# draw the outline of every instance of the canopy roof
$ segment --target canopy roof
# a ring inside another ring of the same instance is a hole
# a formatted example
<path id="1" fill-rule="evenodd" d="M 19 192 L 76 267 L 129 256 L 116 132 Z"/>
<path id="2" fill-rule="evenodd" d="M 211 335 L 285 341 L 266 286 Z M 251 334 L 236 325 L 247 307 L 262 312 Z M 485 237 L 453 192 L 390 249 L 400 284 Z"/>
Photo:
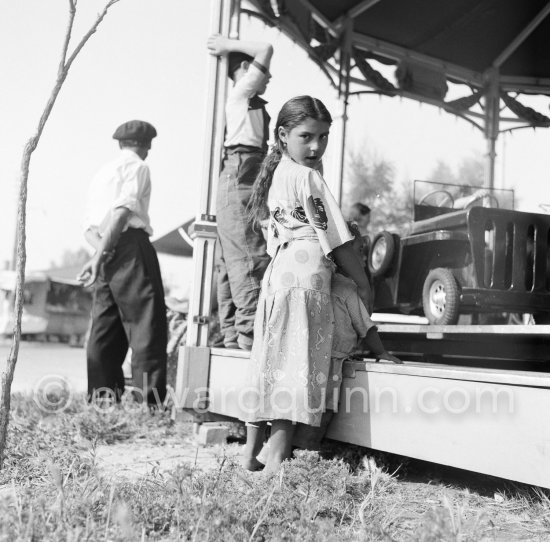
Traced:
<path id="1" fill-rule="evenodd" d="M 153 240 L 152 243 L 157 252 L 176 256 L 191 257 L 193 254 L 193 241 L 190 235 L 190 229 L 196 219 L 191 218 L 179 226 Z"/>
<path id="2" fill-rule="evenodd" d="M 387 95 L 400 95 L 432 103 L 466 117 L 490 87 L 504 102 L 501 106 L 515 120 L 534 126 L 550 126 L 550 120 L 518 102 L 512 92 L 536 93 L 550 95 L 550 55 L 547 50 L 550 33 L 550 2 L 546 0 L 255 0 L 249 0 L 252 10 L 241 10 L 262 18 L 268 24 L 275 25 L 306 49 L 332 80 L 333 84 L 343 91 L 341 74 L 349 73 L 351 85 L 365 86 Z M 472 93 L 460 101 L 444 101 L 448 83 L 467 83 Z M 398 67 L 395 83 L 377 67 L 380 63 Z"/>

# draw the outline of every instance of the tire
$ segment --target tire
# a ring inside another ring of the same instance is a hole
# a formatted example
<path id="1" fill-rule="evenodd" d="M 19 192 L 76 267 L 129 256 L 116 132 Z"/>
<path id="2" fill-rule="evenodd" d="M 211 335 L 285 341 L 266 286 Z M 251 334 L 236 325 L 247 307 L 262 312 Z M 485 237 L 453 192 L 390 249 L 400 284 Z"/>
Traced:
<path id="1" fill-rule="evenodd" d="M 372 277 L 376 277 L 383 276 L 389 269 L 393 260 L 395 252 L 395 242 L 392 234 L 387 231 L 382 231 L 375 236 L 370 248 L 368 259 L 368 269 Z"/>
<path id="2" fill-rule="evenodd" d="M 446 268 L 435 268 L 429 272 L 424 282 L 422 298 L 424 313 L 430 324 L 439 325 L 443 325 L 456 324 L 459 317 L 459 306 L 460 294 L 457 282 L 454 276 L 450 270 Z"/>

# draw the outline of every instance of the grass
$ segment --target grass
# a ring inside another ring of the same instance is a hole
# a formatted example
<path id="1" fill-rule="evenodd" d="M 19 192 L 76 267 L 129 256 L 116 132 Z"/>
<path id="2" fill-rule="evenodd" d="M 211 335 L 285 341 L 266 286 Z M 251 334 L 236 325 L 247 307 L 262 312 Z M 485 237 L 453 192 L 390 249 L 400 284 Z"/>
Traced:
<path id="1" fill-rule="evenodd" d="M 437 541 L 550 540 L 550 492 L 370 451 L 356 447 L 328 446 L 321 453 L 299 452 L 275 478 L 244 471 L 229 457 L 220 455 L 217 467 L 204 472 L 192 463 L 183 462 L 168 470 L 155 469 L 135 479 L 117 477 L 103 469 L 96 453 L 101 445 L 116 448 L 119 442 L 162 447 L 166 442 L 190 440 L 191 424 L 171 421 L 169 414 L 117 408 L 111 412 L 98 412 L 81 401 L 74 401 L 60 414 L 42 412 L 29 397 L 14 396 L 5 465 L 0 474 L 0 541 L 136 541 L 140 540 L 239 541 L 297 540 L 302 541 Z"/>

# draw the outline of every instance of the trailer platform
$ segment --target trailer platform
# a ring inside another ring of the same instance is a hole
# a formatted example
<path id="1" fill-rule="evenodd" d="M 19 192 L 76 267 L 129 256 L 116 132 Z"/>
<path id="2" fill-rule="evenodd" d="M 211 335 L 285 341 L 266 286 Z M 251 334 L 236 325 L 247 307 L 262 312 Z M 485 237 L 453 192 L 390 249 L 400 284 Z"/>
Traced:
<path id="1" fill-rule="evenodd" d="M 388 350 L 398 353 L 405 362 L 402 366 L 384 362 L 376 363 L 368 357 L 345 362 L 339 410 L 330 425 L 327 437 L 339 441 L 487 474 L 550 489 L 550 422 L 546 414 L 550 411 L 550 364 L 545 363 L 550 356 L 550 326 L 395 326 L 381 324 L 379 329 Z M 244 351 L 212 348 L 209 355 L 208 408 L 209 413 L 236 418 L 242 418 L 242 390 L 246 389 L 245 376 L 249 353 Z M 526 354 L 528 369 L 521 369 L 521 354 Z M 425 359 L 437 359 L 435 364 Z"/>

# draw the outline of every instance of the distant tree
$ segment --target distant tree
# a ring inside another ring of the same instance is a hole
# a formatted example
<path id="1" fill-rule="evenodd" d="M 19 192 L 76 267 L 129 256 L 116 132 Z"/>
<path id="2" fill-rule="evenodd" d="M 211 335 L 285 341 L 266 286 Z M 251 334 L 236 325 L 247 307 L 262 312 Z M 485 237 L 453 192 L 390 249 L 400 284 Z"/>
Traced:
<path id="1" fill-rule="evenodd" d="M 395 169 L 392 163 L 372 153 L 360 151 L 351 151 L 348 157 L 346 172 L 344 179 L 342 204 L 344 215 L 348 213 L 351 205 L 359 201 L 371 207 L 371 223 L 369 229 L 372 236 L 382 230 L 388 230 L 401 231 L 409 225 L 412 215 L 412 201 L 409 189 L 395 182 Z"/>
<path id="2" fill-rule="evenodd" d="M 457 181 L 456 177 L 450 166 L 442 160 L 438 160 L 437 164 L 428 177 L 429 182 L 430 181 L 448 183 L 456 183 Z"/>
<path id="3" fill-rule="evenodd" d="M 65 250 L 63 253 L 59 262 L 51 262 L 51 267 L 55 268 L 62 267 L 60 268 L 69 267 L 80 267 L 84 265 L 90 258 L 90 252 L 86 249 L 83 246 L 75 250 Z"/>
<path id="4" fill-rule="evenodd" d="M 353 151 L 349 155 L 348 162 L 347 175 L 344 182 L 344 203 L 349 206 L 358 201 L 368 204 L 367 201 L 373 202 L 375 198 L 381 198 L 392 192 L 394 181 L 394 169 L 393 165 L 382 158 L 373 156 L 368 153 Z"/>
<path id="5" fill-rule="evenodd" d="M 69 55 L 69 49 L 78 0 L 68 0 L 69 14 L 68 21 L 62 46 L 61 57 L 58 67 L 56 80 L 38 123 L 36 132 L 27 142 L 23 150 L 19 182 L 19 190 L 17 216 L 16 277 L 14 319 L 14 325 L 12 343 L 7 361 L 0 371 L 0 470 L 3 465 L 10 408 L 11 385 L 17 360 L 21 335 L 21 325 L 25 279 L 26 251 L 26 209 L 28 180 L 31 158 L 40 140 L 44 128 L 72 64 L 84 46 L 95 32 L 109 10 L 118 0 L 108 0 L 90 28 L 76 45 L 73 51 Z"/>
<path id="6" fill-rule="evenodd" d="M 474 186 L 484 186 L 484 179 L 485 161 L 482 156 L 476 155 L 469 157 L 463 158 L 459 164 L 457 177 L 459 184 Z"/>
<path id="7" fill-rule="evenodd" d="M 469 157 L 465 157 L 459 162 L 456 174 L 448 164 L 441 160 L 436 163 L 436 165 L 428 177 L 430 181 L 473 186 L 483 186 L 484 180 L 484 169 L 485 165 L 483 157 L 479 155 L 474 155 Z"/>

